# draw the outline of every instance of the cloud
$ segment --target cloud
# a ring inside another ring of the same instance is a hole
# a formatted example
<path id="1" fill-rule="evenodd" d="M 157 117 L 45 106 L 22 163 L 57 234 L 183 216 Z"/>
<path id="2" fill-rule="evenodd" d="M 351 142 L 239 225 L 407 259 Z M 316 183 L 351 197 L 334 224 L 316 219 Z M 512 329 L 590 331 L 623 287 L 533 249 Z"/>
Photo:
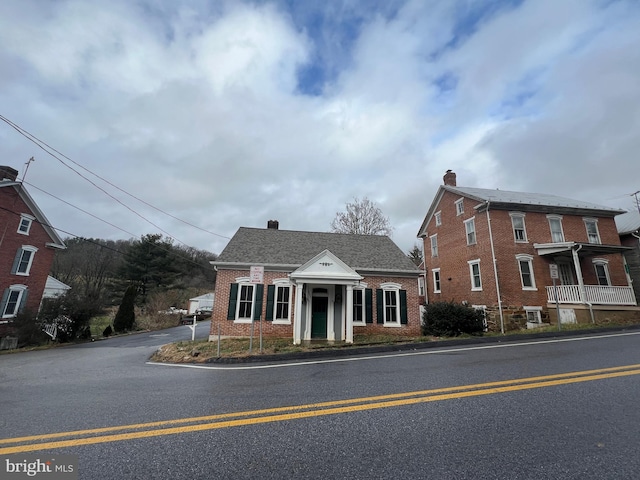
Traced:
<path id="1" fill-rule="evenodd" d="M 640 9 L 632 1 L 493 1 L 480 4 L 465 1 L 329 2 L 100 2 L 24 0 L 0 3 L 0 97 L 1 113 L 95 173 L 152 204 L 206 230 L 230 237 L 239 226 L 265 226 L 268 219 L 279 219 L 281 228 L 327 231 L 336 212 L 356 196 L 376 201 L 395 228 L 393 239 L 406 251 L 416 242 L 415 235 L 446 169 L 456 170 L 459 185 L 553 193 L 605 203 L 626 201 L 625 194 L 638 190 L 637 141 L 640 60 L 637 51 Z M 158 231 L 6 126 L 0 125 L 0 143 L 6 163 L 20 169 L 30 156 L 36 157 L 26 180 L 137 235 Z M 219 253 L 227 240 L 180 223 L 125 195 L 94 177 L 94 181 L 180 241 Z M 77 235 L 107 238 L 129 236 L 38 191 L 32 192 L 54 225 Z"/>

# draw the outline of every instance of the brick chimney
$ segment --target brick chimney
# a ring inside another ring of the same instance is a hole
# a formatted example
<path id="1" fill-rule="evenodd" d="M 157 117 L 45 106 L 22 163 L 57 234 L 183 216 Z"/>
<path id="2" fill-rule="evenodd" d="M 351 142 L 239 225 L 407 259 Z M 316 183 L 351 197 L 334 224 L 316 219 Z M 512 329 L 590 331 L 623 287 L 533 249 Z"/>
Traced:
<path id="1" fill-rule="evenodd" d="M 268 220 L 267 225 L 267 229 L 271 229 L 278 230 L 279 228 L 279 221 L 275 220 Z"/>
<path id="2" fill-rule="evenodd" d="M 444 184 L 444 185 L 453 186 L 457 186 L 456 181 L 456 173 L 451 170 L 447 170 L 443 178 Z"/>
<path id="3" fill-rule="evenodd" d="M 8 166 L 0 166 L 0 180 L 6 180 L 15 181 L 18 175 L 18 171 Z"/>

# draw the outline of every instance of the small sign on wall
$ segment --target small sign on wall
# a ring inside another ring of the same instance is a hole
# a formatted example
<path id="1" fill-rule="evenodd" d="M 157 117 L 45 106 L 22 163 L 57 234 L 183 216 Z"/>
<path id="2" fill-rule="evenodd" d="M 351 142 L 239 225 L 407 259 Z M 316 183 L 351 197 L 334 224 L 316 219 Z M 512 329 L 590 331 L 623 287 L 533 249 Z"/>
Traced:
<path id="1" fill-rule="evenodd" d="M 264 267 L 262 266 L 251 266 L 250 269 L 250 282 L 253 283 L 259 284 L 263 283 L 264 279 Z"/>

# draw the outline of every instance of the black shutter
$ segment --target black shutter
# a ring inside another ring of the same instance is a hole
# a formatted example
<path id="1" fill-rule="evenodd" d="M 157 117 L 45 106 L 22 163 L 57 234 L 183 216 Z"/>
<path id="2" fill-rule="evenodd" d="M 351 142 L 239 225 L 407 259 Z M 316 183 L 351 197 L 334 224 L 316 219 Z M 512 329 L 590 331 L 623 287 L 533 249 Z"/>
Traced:
<path id="1" fill-rule="evenodd" d="M 20 302 L 20 304 L 17 311 L 19 313 L 23 312 L 27 303 L 28 293 L 29 293 L 28 289 L 25 289 L 22 294 Z"/>
<path id="2" fill-rule="evenodd" d="M 22 248 L 19 248 L 14 259 L 14 260 L 11 271 L 12 274 L 16 274 L 18 267 L 19 262 L 21 258 L 23 250 Z"/>
<path id="3" fill-rule="evenodd" d="M 274 300 L 276 285 L 268 285 L 267 290 L 267 302 L 265 320 L 269 321 L 273 321 Z"/>
<path id="4" fill-rule="evenodd" d="M 1 318 L 5 311 L 6 306 L 10 292 L 9 288 L 6 288 L 2 296 L 2 300 L 0 302 L 0 318 Z"/>
<path id="5" fill-rule="evenodd" d="M 383 295 L 384 293 L 382 289 L 377 289 L 376 292 L 376 297 L 377 319 L 377 323 L 379 324 L 383 324 L 384 322 L 384 310 Z"/>
<path id="6" fill-rule="evenodd" d="M 264 284 L 258 284 L 255 286 L 256 290 L 255 303 L 254 309 L 253 320 L 260 320 L 262 312 L 263 299 L 264 289 Z"/>
<path id="7" fill-rule="evenodd" d="M 401 290 L 399 291 L 400 301 L 400 308 L 401 324 L 407 324 L 408 322 L 407 307 L 407 294 L 406 290 Z"/>
<path id="8" fill-rule="evenodd" d="M 239 284 L 233 282 L 230 286 L 230 290 L 228 307 L 227 320 L 235 320 L 238 291 Z"/>
<path id="9" fill-rule="evenodd" d="M 365 319 L 366 323 L 373 323 L 372 302 L 372 289 L 368 288 L 366 289 L 365 290 Z"/>

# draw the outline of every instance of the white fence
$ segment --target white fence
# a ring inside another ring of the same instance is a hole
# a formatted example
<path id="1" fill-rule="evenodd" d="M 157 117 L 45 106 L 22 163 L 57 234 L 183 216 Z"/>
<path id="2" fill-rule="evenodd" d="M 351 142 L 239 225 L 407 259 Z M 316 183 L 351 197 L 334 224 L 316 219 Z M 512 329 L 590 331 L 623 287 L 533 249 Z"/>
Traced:
<path id="1" fill-rule="evenodd" d="M 627 286 L 611 286 L 589 285 L 584 285 L 585 296 L 584 300 L 581 298 L 579 285 L 557 285 L 558 303 L 566 303 L 579 304 L 585 301 L 592 304 L 613 305 L 625 305 L 636 306 L 636 300 L 632 288 Z M 553 286 L 547 286 L 547 295 L 549 303 L 555 303 L 556 299 Z"/>

